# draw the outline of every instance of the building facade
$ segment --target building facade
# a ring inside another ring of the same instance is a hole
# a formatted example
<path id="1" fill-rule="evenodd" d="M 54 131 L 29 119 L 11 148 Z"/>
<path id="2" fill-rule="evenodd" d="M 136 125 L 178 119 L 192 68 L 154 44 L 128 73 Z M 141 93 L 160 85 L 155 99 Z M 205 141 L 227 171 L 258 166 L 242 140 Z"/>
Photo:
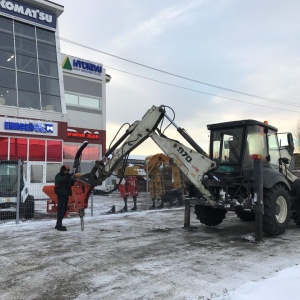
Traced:
<path id="1" fill-rule="evenodd" d="M 110 76 L 105 74 L 105 70 L 101 64 L 63 54 L 61 52 L 57 19 L 63 13 L 64 7 L 50 1 L 36 0 L 11 1 L 0 1 L 0 153 L 0 160 L 15 160 L 22 159 L 25 164 L 26 176 L 30 184 L 31 193 L 37 198 L 42 198 L 42 185 L 52 183 L 62 163 L 69 163 L 72 168 L 74 155 L 84 140 L 90 142 L 82 156 L 82 172 L 89 171 L 94 161 L 102 157 L 106 148 L 106 83 L 110 81 Z"/>

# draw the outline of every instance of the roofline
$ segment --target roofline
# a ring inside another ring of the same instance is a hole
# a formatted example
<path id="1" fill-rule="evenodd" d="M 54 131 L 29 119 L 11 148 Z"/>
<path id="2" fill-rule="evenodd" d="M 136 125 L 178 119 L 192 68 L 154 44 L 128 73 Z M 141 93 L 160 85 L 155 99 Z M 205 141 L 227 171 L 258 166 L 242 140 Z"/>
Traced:
<path id="1" fill-rule="evenodd" d="M 217 129 L 227 128 L 234 127 L 238 127 L 252 125 L 257 125 L 273 130 L 277 131 L 279 130 L 275 127 L 265 123 L 255 120 L 249 119 L 245 119 L 247 120 L 241 120 L 225 122 L 213 124 L 208 124 L 207 127 L 208 130 Z"/>
<path id="2" fill-rule="evenodd" d="M 64 6 L 48 0 L 20 0 L 23 2 L 29 4 L 38 6 L 44 9 L 56 14 L 57 18 L 58 17 L 62 14 L 64 10 Z"/>

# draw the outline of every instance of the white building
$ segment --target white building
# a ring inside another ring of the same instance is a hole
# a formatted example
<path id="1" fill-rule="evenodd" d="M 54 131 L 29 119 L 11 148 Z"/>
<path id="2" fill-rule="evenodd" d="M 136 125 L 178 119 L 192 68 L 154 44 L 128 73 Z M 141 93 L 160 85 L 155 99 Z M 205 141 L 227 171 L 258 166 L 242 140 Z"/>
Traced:
<path id="1" fill-rule="evenodd" d="M 21 159 L 25 162 L 27 178 L 31 183 L 30 187 L 32 195 L 37 191 L 41 191 L 43 185 L 52 182 L 62 163 L 69 163 L 71 167 L 75 153 L 84 140 L 90 142 L 82 156 L 82 171 L 89 171 L 93 161 L 103 157 L 106 147 L 106 83 L 110 81 L 110 77 L 101 64 L 84 59 L 61 54 L 58 26 L 58 18 L 64 12 L 64 7 L 51 1 L 39 0 L 29 0 L 15 1 L 1 1 L 0 8 L 0 155 L 0 160 L 14 160 Z"/>

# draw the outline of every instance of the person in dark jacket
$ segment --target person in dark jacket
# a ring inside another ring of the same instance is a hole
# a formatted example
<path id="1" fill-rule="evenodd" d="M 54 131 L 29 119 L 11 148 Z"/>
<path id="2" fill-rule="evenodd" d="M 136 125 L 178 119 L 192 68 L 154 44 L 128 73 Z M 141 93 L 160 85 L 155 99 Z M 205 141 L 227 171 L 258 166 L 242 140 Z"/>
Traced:
<path id="1" fill-rule="evenodd" d="M 71 194 L 71 187 L 75 180 L 74 179 L 72 174 L 69 174 L 70 169 L 68 165 L 64 165 L 60 168 L 60 172 L 55 176 L 55 192 L 58 198 L 58 199 L 57 222 L 55 228 L 56 229 L 60 231 L 67 231 L 66 227 L 62 225 L 62 221 L 67 211 L 68 199 Z"/>

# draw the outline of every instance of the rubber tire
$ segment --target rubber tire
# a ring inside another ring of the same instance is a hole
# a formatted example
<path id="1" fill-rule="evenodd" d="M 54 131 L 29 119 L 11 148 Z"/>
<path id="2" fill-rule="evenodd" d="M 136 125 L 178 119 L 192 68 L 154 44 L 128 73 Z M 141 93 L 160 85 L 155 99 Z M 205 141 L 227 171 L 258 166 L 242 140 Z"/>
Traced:
<path id="1" fill-rule="evenodd" d="M 285 188 L 279 185 L 275 185 L 272 189 L 264 189 L 264 205 L 263 226 L 263 230 L 266 234 L 271 235 L 279 235 L 284 233 L 287 227 L 290 220 L 290 203 L 288 193 Z"/>
<path id="2" fill-rule="evenodd" d="M 204 224 L 208 226 L 215 226 L 221 223 L 225 218 L 227 211 L 228 210 L 217 208 L 213 208 L 209 206 L 195 205 L 195 214 L 197 215 L 197 219 L 201 222 L 200 223 Z"/>
<path id="3" fill-rule="evenodd" d="M 235 211 L 236 214 L 239 219 L 245 222 L 247 222 L 254 221 L 255 219 L 255 213 L 253 212 L 246 211 L 239 209 Z"/>
<path id="4" fill-rule="evenodd" d="M 32 219 L 34 216 L 35 204 L 33 199 L 35 199 L 31 196 L 28 196 L 26 200 L 25 199 L 24 208 L 24 218 L 27 219 Z"/>

